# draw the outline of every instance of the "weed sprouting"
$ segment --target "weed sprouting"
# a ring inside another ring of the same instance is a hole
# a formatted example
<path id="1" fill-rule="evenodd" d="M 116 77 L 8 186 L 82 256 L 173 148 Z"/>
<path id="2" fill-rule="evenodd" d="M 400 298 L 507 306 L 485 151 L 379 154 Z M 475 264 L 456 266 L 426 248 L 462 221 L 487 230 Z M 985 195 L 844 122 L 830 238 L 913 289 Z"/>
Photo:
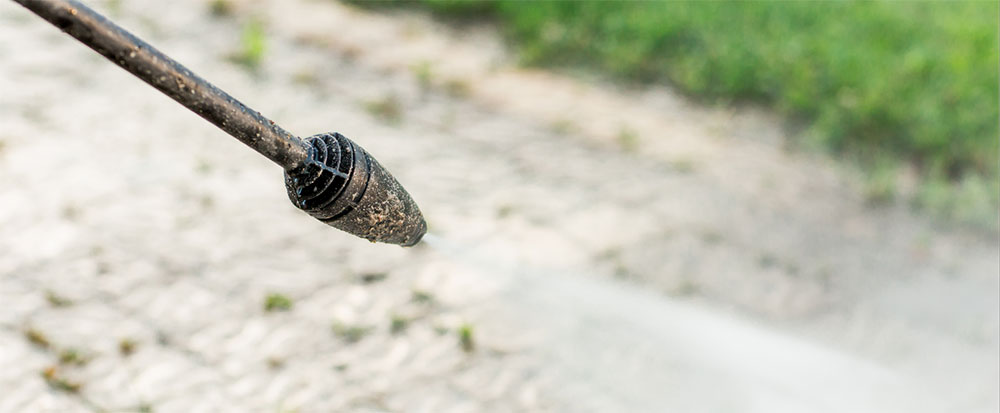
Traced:
<path id="1" fill-rule="evenodd" d="M 81 352 L 73 348 L 68 348 L 59 352 L 58 358 L 59 364 L 66 365 L 73 365 L 80 366 L 84 365 L 89 361 L 89 357 L 84 356 Z"/>
<path id="2" fill-rule="evenodd" d="M 457 331 L 460 345 L 463 351 L 467 352 L 473 352 L 476 348 L 476 344 L 474 336 L 474 328 L 471 324 L 465 323 L 460 326 Z"/>
<path id="3" fill-rule="evenodd" d="M 398 125 L 402 122 L 403 114 L 403 108 L 401 103 L 397 97 L 393 94 L 388 94 L 383 97 L 378 99 L 367 101 L 364 104 L 364 109 L 375 118 L 388 124 L 393 125 Z"/>
<path id="4" fill-rule="evenodd" d="M 414 289 L 412 291 L 411 300 L 416 303 L 425 304 L 433 303 L 435 300 L 434 296 L 429 292 L 424 290 Z"/>
<path id="5" fill-rule="evenodd" d="M 355 343 L 359 341 L 369 334 L 373 329 L 372 327 L 359 325 L 349 325 L 338 321 L 333 323 L 331 328 L 334 334 L 348 343 Z"/>
<path id="6" fill-rule="evenodd" d="M 410 319 L 398 314 L 393 314 L 390 318 L 390 333 L 394 334 L 398 334 L 404 332 L 408 327 L 411 320 Z"/>
<path id="7" fill-rule="evenodd" d="M 264 310 L 268 312 L 287 311 L 291 309 L 293 305 L 292 299 L 280 293 L 269 293 L 265 299 Z"/>
<path id="8" fill-rule="evenodd" d="M 411 69 L 420 87 L 425 90 L 430 88 L 432 85 L 434 77 L 433 70 L 430 62 L 426 61 L 421 61 L 411 66 Z"/>
<path id="9" fill-rule="evenodd" d="M 258 70 L 264 58 L 266 51 L 266 35 L 264 23 L 258 19 L 252 19 L 245 23 L 242 30 L 240 51 L 229 56 L 229 60 L 234 63 L 239 64 L 250 70 L 254 71 Z"/>

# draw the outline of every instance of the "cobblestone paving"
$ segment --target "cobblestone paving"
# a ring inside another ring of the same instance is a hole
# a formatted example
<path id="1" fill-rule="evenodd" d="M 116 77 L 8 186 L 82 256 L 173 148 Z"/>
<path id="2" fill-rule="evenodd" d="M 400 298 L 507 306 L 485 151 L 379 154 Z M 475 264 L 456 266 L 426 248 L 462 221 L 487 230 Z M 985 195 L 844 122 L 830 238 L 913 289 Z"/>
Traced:
<path id="1" fill-rule="evenodd" d="M 312 221 L 286 204 L 279 172 L 221 134 L 12 4 L 0 8 L 3 144 L 0 201 L 0 249 L 0 411 L 137 411 L 147 407 L 159 411 L 391 411 L 456 412 L 545 410 L 538 371 L 516 351 L 502 350 L 507 337 L 492 339 L 488 322 L 479 322 L 467 290 L 448 279 L 456 275 L 433 261 L 425 247 L 408 250 L 365 243 Z M 248 91 L 276 82 L 254 77 L 219 57 L 235 30 L 232 26 L 200 34 L 185 18 L 211 28 L 202 2 L 152 7 L 190 9 L 158 16 L 149 8 L 122 20 L 192 67 L 200 69 L 228 89 Z M 350 101 L 323 107 L 325 127 L 333 127 L 341 117 L 365 118 Z M 264 311 L 266 295 L 285 294 L 293 305 L 286 311 Z M 475 349 L 464 350 L 457 331 L 468 322 L 475 330 Z M 251 104 L 274 99 L 265 92 L 249 99 Z"/>
<path id="2" fill-rule="evenodd" d="M 997 365 L 996 274 L 996 243 L 959 232 L 930 237 L 935 228 L 905 213 L 866 212 L 855 199 L 799 212 L 790 206 L 840 197 L 840 192 L 764 195 L 745 182 L 693 169 L 573 136 L 550 122 L 462 92 L 462 87 L 431 88 L 412 70 L 374 64 L 364 55 L 399 46 L 393 36 L 369 44 L 345 20 L 374 26 L 387 20 L 321 2 L 241 2 L 236 17 L 213 17 L 203 1 L 147 2 L 127 1 L 94 4 L 171 56 L 297 134 L 340 131 L 365 146 L 412 192 L 439 238 L 413 249 L 369 244 L 319 224 L 287 203 L 278 168 L 12 3 L 0 9 L 0 412 L 45 411 L 505 412 L 712 411 L 801 411 L 816 401 L 793 391 L 798 404 L 768 399 L 767 374 L 727 371 L 713 354 L 745 354 L 717 346 L 683 348 L 693 324 L 676 315 L 692 312 L 672 300 L 725 309 L 919 376 L 931 368 L 918 360 L 951 354 L 932 370 L 943 377 L 962 377 L 966 411 L 988 411 L 996 405 L 997 371 L 974 366 Z M 760 351 L 731 363 L 759 371 L 809 369 L 821 380 L 823 369 L 844 361 L 808 346 L 810 357 L 833 362 L 793 366 L 802 356 Z M 253 70 L 228 58 L 240 48 L 241 26 L 254 15 L 270 17 L 267 58 Z M 431 37 L 406 16 L 390 22 L 401 37 Z M 329 12 L 343 25 L 296 27 L 297 19 L 321 22 Z M 271 293 L 289 298 L 290 309 L 264 309 Z M 868 385 L 868 378 L 846 375 L 831 383 Z M 942 298 L 927 305 L 926 291 L 943 291 Z M 338 32 L 367 47 L 338 43 Z M 732 160 L 755 156 L 734 150 Z"/>

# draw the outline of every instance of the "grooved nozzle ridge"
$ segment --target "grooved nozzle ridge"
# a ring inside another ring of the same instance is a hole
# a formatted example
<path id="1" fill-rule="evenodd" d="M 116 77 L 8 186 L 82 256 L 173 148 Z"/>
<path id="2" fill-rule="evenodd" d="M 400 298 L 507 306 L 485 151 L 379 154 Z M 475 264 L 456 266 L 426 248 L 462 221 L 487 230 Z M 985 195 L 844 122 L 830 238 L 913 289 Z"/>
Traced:
<path id="1" fill-rule="evenodd" d="M 336 228 L 371 241 L 411 246 L 419 242 L 426 231 L 426 224 L 418 207 L 403 187 L 372 157 L 361 147 L 339 133 L 324 133 L 309 137 L 304 141 L 310 146 L 308 159 L 300 166 L 285 172 L 285 181 L 289 198 L 294 205 L 323 222 Z"/>

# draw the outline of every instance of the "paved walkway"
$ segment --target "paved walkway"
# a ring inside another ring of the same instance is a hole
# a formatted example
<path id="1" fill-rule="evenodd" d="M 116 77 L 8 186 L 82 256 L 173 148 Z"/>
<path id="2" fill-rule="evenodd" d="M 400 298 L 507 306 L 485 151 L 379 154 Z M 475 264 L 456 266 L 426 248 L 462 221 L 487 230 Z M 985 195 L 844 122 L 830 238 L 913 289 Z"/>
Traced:
<path id="1" fill-rule="evenodd" d="M 160 4 L 96 4 L 139 35 L 296 134 L 337 130 L 363 144 L 413 193 L 432 226 L 431 244 L 411 249 L 372 245 L 320 225 L 288 204 L 278 168 L 14 4 L 0 6 L 0 365 L 0 411 L 315 411 L 396 412 L 767 411 L 996 411 L 997 361 L 997 244 L 987 236 L 937 228 L 903 209 L 873 210 L 865 206 L 842 171 L 827 161 L 781 151 L 776 124 L 758 113 L 699 108 L 663 90 L 633 93 L 512 67 L 488 31 L 473 30 L 463 38 L 416 15 L 383 16 L 320 1 L 238 3 L 233 17 L 213 17 L 203 1 L 186 0 Z M 261 67 L 251 71 L 226 57 L 240 49 L 240 26 L 253 15 L 266 18 L 268 51 Z M 277 293 L 291 299 L 288 311 L 265 311 L 266 296 Z"/>

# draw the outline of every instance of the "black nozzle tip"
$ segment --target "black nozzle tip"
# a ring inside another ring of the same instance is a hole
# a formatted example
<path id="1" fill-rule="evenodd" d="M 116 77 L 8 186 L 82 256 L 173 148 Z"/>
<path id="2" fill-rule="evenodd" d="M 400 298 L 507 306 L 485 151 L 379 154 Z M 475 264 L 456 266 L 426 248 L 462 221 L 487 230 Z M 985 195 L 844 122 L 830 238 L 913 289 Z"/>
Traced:
<path id="1" fill-rule="evenodd" d="M 284 172 L 288 195 L 293 204 L 324 223 L 373 242 L 379 242 L 410 246 L 417 244 L 426 232 L 426 224 L 418 207 L 403 187 L 372 157 L 361 147 L 339 133 L 323 133 L 305 139 L 311 148 L 309 158 L 302 166 Z"/>

